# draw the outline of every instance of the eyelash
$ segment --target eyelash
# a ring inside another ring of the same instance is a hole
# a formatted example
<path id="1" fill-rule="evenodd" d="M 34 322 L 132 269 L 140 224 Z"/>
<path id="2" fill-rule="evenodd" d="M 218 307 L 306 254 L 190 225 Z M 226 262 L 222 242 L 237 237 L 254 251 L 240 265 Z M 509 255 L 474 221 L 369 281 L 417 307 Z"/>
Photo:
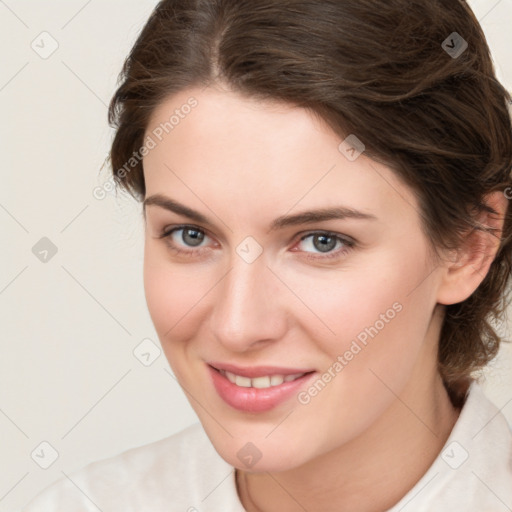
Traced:
<path id="1" fill-rule="evenodd" d="M 356 244 L 353 240 L 343 237 L 335 233 L 327 231 L 312 231 L 314 232 L 309 232 L 300 237 L 297 243 L 316 235 L 321 235 L 335 238 L 343 243 L 345 247 L 332 252 L 324 253 L 326 256 L 314 256 L 310 253 L 306 252 L 306 258 L 314 260 L 324 260 L 332 258 L 339 258 L 347 254 L 350 250 L 354 248 Z M 188 256 L 201 255 L 207 248 L 201 248 L 194 250 L 184 250 L 174 245 L 171 240 L 171 235 L 178 231 L 189 229 L 198 231 L 208 236 L 204 230 L 196 226 L 190 225 L 181 225 L 175 227 L 170 230 L 162 232 L 157 238 L 160 239 L 165 239 L 167 245 L 174 253 Z M 322 253 L 313 253 L 317 255 Z"/>

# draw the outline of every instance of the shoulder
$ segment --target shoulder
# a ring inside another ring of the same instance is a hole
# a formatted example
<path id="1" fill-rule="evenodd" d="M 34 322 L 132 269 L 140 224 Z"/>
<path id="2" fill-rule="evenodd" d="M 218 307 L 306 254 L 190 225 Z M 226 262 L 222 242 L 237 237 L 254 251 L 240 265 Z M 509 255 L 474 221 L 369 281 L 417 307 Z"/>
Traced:
<path id="1" fill-rule="evenodd" d="M 512 430 L 504 415 L 486 395 L 480 385 L 474 381 L 470 388 L 458 419 L 446 443 L 431 467 L 411 491 L 394 507 L 389 512 L 402 511 L 427 512 L 431 510 L 448 511 L 457 510 L 478 511 L 487 510 L 491 511 L 512 510 Z"/>
<path id="2" fill-rule="evenodd" d="M 169 510 L 169 506 L 180 507 L 183 511 L 194 510 L 195 504 L 200 503 L 221 479 L 225 480 L 224 487 L 218 494 L 217 499 L 230 499 L 232 495 L 236 496 L 233 468 L 224 461 L 216 452 L 200 424 L 195 424 L 171 436 L 146 445 L 130 449 L 116 456 L 91 463 L 82 469 L 60 479 L 37 496 L 22 512 L 34 512 L 38 511 L 53 512 L 68 510 L 79 512 L 103 510 L 128 512 L 132 510 L 156 512 L 162 510 Z"/>

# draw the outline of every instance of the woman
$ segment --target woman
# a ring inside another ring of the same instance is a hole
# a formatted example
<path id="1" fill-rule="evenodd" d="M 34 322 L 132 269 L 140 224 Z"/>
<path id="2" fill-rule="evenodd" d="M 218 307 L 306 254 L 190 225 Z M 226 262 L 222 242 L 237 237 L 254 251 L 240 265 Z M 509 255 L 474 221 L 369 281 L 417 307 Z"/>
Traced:
<path id="1" fill-rule="evenodd" d="M 429 0 L 208 0 L 162 0 L 155 9 L 124 65 L 121 85 L 112 100 L 109 120 L 117 130 L 110 155 L 116 183 L 142 202 L 146 228 L 144 278 L 148 308 L 169 363 L 201 422 L 168 438 L 95 463 L 49 487 L 25 511 L 291 511 L 504 511 L 512 509 L 512 434 L 502 413 L 486 398 L 473 375 L 496 355 L 501 340 L 493 327 L 507 303 L 506 287 L 511 273 L 511 209 L 512 127 L 507 105 L 511 98 L 495 77 L 487 43 L 476 18 L 465 2 Z"/>

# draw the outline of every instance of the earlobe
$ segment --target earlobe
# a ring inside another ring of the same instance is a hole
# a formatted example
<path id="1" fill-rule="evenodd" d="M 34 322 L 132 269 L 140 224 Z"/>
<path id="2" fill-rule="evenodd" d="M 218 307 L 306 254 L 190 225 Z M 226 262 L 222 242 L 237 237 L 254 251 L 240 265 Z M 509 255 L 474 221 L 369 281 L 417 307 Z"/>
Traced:
<path id="1" fill-rule="evenodd" d="M 482 229 L 473 229 L 466 237 L 464 246 L 455 251 L 451 250 L 442 265 L 443 269 L 441 283 L 438 290 L 437 302 L 446 305 L 455 304 L 466 300 L 478 287 L 485 278 L 501 244 L 501 239 L 505 214 L 508 206 L 508 199 L 502 191 L 496 191 L 484 196 L 484 204 L 495 212 L 483 210 L 477 218 L 478 222 Z"/>

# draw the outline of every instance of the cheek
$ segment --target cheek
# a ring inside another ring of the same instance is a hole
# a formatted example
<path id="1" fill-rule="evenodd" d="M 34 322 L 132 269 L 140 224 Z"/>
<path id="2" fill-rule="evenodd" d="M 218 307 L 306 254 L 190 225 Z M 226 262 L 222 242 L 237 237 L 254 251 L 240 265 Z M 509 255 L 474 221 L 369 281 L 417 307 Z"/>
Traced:
<path id="1" fill-rule="evenodd" d="M 292 285 L 314 314 L 301 315 L 301 326 L 327 357 L 323 358 L 327 368 L 344 356 L 343 373 L 351 376 L 352 381 L 375 381 L 376 377 L 368 369 L 374 370 L 376 374 L 382 373 L 392 381 L 406 374 L 413 366 L 423 345 L 433 306 L 429 283 L 425 278 L 428 274 L 428 265 L 420 246 L 417 255 L 381 254 L 371 262 L 370 258 L 359 266 L 336 272 L 332 272 L 324 278 L 318 273 L 295 281 Z"/>
<path id="2" fill-rule="evenodd" d="M 318 288 L 318 280 L 304 281 L 303 293 L 309 288 L 309 296 L 315 312 L 335 334 L 325 328 L 319 329 L 320 321 L 311 315 L 312 321 L 302 323 L 302 329 L 308 329 L 309 338 L 315 341 L 316 349 L 322 351 L 324 366 L 320 370 L 320 378 L 325 384 L 317 381 L 299 397 L 310 418 L 326 418 L 325 424 L 333 425 L 333 439 L 346 441 L 370 425 L 381 415 L 405 386 L 418 369 L 421 373 L 429 353 L 424 351 L 426 331 L 430 320 L 431 295 L 428 287 L 419 287 L 411 293 L 415 286 L 426 275 L 419 266 L 420 259 L 409 261 L 390 258 L 387 262 L 381 258 L 381 268 L 365 266 L 365 271 L 348 272 L 331 281 L 329 289 L 325 287 Z"/>
<path id="3" fill-rule="evenodd" d="M 165 257 L 164 249 L 152 246 L 150 242 L 145 248 L 144 257 L 144 290 L 149 313 L 163 348 L 167 350 L 171 341 L 175 339 L 185 339 L 189 336 L 193 336 L 193 328 L 190 333 L 186 330 L 191 328 L 191 319 L 202 298 L 207 291 L 207 281 L 195 272 L 188 270 L 186 266 L 177 266 L 170 264 L 169 259 Z"/>

